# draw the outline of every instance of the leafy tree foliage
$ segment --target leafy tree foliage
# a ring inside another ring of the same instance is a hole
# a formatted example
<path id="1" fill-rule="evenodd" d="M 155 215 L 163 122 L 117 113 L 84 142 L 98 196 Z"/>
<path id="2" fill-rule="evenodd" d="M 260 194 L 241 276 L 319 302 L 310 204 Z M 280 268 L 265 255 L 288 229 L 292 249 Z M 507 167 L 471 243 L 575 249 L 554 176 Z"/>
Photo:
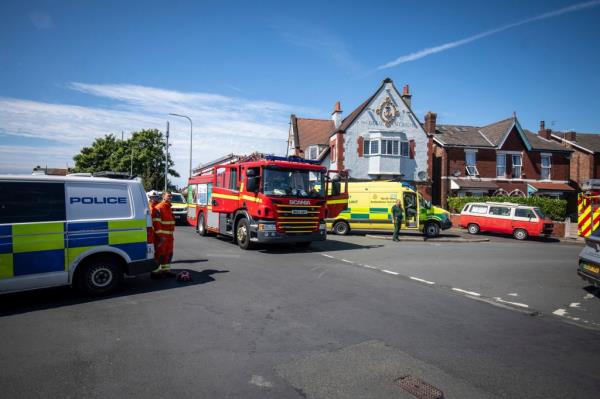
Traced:
<path id="1" fill-rule="evenodd" d="M 92 173 L 102 171 L 113 171 L 129 173 L 132 171 L 134 175 L 142 178 L 144 186 L 147 191 L 154 189 L 160 190 L 164 188 L 165 150 L 165 141 L 162 133 L 155 129 L 134 132 L 131 137 L 126 140 L 120 140 L 112 134 L 96 139 L 90 147 L 85 147 L 74 157 L 75 165 L 74 171 Z M 178 173 L 173 169 L 174 162 L 169 158 L 169 176 L 179 177 Z M 169 181 L 169 189 L 173 187 Z"/>

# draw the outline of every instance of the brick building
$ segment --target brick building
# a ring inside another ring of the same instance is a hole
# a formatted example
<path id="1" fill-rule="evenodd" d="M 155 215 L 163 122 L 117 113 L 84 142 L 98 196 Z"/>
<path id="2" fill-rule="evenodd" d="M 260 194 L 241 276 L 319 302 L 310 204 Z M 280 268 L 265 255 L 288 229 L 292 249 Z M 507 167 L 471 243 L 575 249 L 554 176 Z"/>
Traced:
<path id="1" fill-rule="evenodd" d="M 330 120 L 322 119 L 299 118 L 295 115 L 291 115 L 290 124 L 288 153 L 319 161 L 330 169 L 348 169 L 352 180 L 386 180 L 397 179 L 415 184 L 426 198 L 430 198 L 430 170 L 432 141 L 411 109 L 411 97 L 408 86 L 404 86 L 402 94 L 397 90 L 390 78 L 384 80 L 374 93 L 344 118 L 340 102 L 336 103 Z"/>
<path id="2" fill-rule="evenodd" d="M 521 196 L 538 195 L 566 198 L 575 190 L 569 185 L 571 150 L 546 137 L 542 132 L 537 134 L 523 129 L 516 116 L 481 127 L 460 125 L 436 125 L 436 113 L 429 112 L 425 117 L 424 130 L 433 136 L 433 149 L 432 176 L 433 180 L 432 197 L 434 203 L 447 207 L 447 197 L 452 196 L 472 196 L 495 195 Z"/>
<path id="3" fill-rule="evenodd" d="M 563 132 L 553 132 L 549 129 L 546 129 L 544 121 L 540 121 L 540 135 L 547 139 L 555 141 L 566 148 L 573 151 L 570 161 L 570 180 L 575 183 L 578 189 L 581 189 L 584 182 L 591 179 L 600 179 L 600 134 L 582 133 L 573 131 Z"/>

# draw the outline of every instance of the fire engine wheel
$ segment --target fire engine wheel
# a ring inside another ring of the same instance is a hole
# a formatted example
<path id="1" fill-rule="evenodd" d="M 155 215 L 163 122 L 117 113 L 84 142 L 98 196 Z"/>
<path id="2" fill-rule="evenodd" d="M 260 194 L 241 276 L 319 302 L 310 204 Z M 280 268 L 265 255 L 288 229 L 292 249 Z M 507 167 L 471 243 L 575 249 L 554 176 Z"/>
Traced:
<path id="1" fill-rule="evenodd" d="M 207 236 L 207 231 L 205 226 L 204 215 L 203 213 L 200 213 L 197 220 L 197 233 L 201 236 Z"/>
<path id="2" fill-rule="evenodd" d="M 241 218 L 238 222 L 236 226 L 236 240 L 239 247 L 245 250 L 251 248 L 252 244 L 250 240 L 250 232 L 248 220 L 245 218 Z"/>
<path id="3" fill-rule="evenodd" d="M 123 278 L 123 271 L 119 263 L 115 258 L 108 256 L 102 256 L 100 257 L 95 257 L 87 261 L 78 268 L 75 278 L 75 284 L 76 288 L 88 295 L 95 296 L 104 295 L 110 293 L 119 285 Z"/>
<path id="4" fill-rule="evenodd" d="M 467 226 L 467 229 L 470 234 L 478 234 L 480 230 L 479 226 L 476 224 L 472 223 Z"/>
<path id="5" fill-rule="evenodd" d="M 346 235 L 350 232 L 350 228 L 347 222 L 343 221 L 338 221 L 333 225 L 332 229 L 333 233 L 337 235 Z"/>
<path id="6" fill-rule="evenodd" d="M 522 229 L 515 229 L 513 233 L 514 238 L 518 240 L 524 240 L 528 238 L 528 234 L 526 230 Z"/>

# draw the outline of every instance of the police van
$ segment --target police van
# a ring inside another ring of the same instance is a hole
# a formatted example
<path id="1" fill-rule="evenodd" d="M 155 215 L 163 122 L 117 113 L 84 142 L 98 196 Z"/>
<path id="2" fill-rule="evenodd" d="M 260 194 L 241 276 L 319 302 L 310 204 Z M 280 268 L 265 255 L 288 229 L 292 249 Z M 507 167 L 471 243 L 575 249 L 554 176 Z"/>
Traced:
<path id="1" fill-rule="evenodd" d="M 0 175 L 0 280 L 0 293 L 5 293 L 64 285 L 71 285 L 86 293 L 93 295 L 105 294 L 117 287 L 125 274 L 134 275 L 149 272 L 155 268 L 152 225 L 143 185 L 139 181 L 99 177 L 61 176 L 22 176 Z"/>

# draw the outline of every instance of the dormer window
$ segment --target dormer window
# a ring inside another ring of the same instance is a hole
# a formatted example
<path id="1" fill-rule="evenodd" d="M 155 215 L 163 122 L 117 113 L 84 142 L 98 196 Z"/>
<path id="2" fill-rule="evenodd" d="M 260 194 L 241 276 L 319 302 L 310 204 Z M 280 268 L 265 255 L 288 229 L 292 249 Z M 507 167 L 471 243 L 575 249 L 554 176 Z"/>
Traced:
<path id="1" fill-rule="evenodd" d="M 310 146 L 309 145 L 307 152 L 307 159 L 312 160 L 317 160 L 319 151 L 318 150 L 318 146 L 314 145 Z"/>
<path id="2" fill-rule="evenodd" d="M 476 166 L 476 156 L 477 150 L 472 150 L 467 149 L 465 151 L 466 173 L 469 176 L 477 176 L 480 174 L 479 173 Z"/>

